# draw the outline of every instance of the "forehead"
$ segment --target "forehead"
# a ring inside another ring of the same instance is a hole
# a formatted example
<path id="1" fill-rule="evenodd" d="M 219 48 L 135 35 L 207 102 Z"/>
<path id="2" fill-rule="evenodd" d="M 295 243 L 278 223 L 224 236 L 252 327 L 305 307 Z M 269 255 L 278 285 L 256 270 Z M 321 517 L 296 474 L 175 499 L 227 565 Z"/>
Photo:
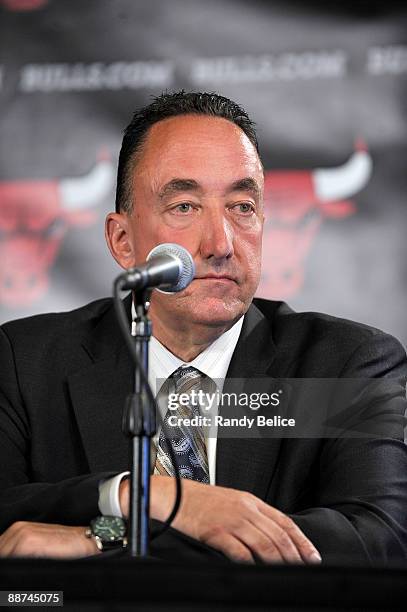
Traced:
<path id="1" fill-rule="evenodd" d="M 204 187 L 222 188 L 226 182 L 231 183 L 244 177 L 252 177 L 261 183 L 263 174 L 260 159 L 254 146 L 246 135 L 238 126 L 223 118 L 194 115 L 185 115 L 163 120 L 151 127 L 136 162 L 134 181 L 135 188 L 142 183 L 148 183 L 154 192 L 173 177 L 193 179 Z"/>

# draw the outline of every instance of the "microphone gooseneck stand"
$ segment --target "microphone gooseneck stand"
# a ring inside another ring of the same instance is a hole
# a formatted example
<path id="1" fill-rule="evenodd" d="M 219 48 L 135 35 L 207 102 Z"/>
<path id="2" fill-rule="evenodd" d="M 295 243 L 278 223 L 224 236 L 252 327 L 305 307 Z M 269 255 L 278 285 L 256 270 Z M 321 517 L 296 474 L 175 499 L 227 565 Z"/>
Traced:
<path id="1" fill-rule="evenodd" d="M 148 382 L 148 376 L 144 368 L 148 367 L 148 342 L 151 335 L 151 324 L 147 315 L 150 293 L 139 290 L 135 297 L 138 304 L 136 309 L 137 319 L 134 326 L 138 333 L 138 337 L 130 334 L 128 317 L 120 295 L 122 291 L 134 288 L 132 277 L 125 273 L 116 278 L 113 286 L 114 306 L 120 330 L 135 367 L 134 382 L 134 393 L 127 398 L 124 407 L 122 429 L 124 434 L 130 439 L 131 465 L 130 491 L 128 552 L 131 557 L 146 557 L 149 547 L 149 541 L 159 537 L 170 527 L 179 509 L 182 495 L 181 477 L 177 466 L 173 446 L 169 446 L 169 455 L 174 468 L 176 494 L 173 506 L 170 513 L 163 523 L 152 532 L 150 539 L 148 517 L 149 513 L 150 457 L 149 447 L 156 428 L 156 417 L 162 422 L 153 393 Z"/>
<path id="2" fill-rule="evenodd" d="M 134 382 L 133 393 L 128 396 L 123 413 L 123 433 L 130 438 L 131 459 L 130 498 L 128 530 L 128 552 L 131 557 L 147 556 L 149 552 L 149 543 L 150 537 L 149 526 L 151 448 L 151 441 L 156 432 L 156 416 L 154 407 L 144 385 L 140 369 L 136 364 L 134 375 Z M 147 315 L 151 290 L 134 291 L 134 300 L 136 316 L 133 326 L 132 340 L 135 344 L 135 348 L 139 362 L 144 371 L 145 376 L 148 381 L 148 351 L 149 341 L 152 334 L 152 324 Z"/>
<path id="3" fill-rule="evenodd" d="M 170 293 L 181 291 L 194 279 L 195 267 L 191 254 L 181 246 L 173 243 L 164 243 L 156 246 L 148 255 L 145 263 L 127 270 L 115 279 L 113 286 L 114 307 L 118 323 L 131 358 L 135 366 L 133 392 L 127 397 L 123 412 L 122 431 L 130 440 L 131 469 L 128 532 L 128 552 L 131 557 L 144 557 L 148 555 L 150 535 L 149 530 L 150 475 L 151 460 L 150 456 L 151 442 L 156 432 L 156 417 L 162 422 L 148 379 L 148 354 L 149 340 L 152 334 L 152 325 L 148 315 L 151 292 L 155 286 Z M 177 467 L 174 448 L 170 445 L 168 450 L 171 461 L 174 467 L 176 494 L 171 513 L 151 535 L 151 539 L 159 537 L 170 527 L 180 507 L 182 494 L 181 477 Z M 121 291 L 133 290 L 136 318 L 133 324 L 134 335 L 129 333 L 129 320 L 123 303 L 120 296 Z"/>

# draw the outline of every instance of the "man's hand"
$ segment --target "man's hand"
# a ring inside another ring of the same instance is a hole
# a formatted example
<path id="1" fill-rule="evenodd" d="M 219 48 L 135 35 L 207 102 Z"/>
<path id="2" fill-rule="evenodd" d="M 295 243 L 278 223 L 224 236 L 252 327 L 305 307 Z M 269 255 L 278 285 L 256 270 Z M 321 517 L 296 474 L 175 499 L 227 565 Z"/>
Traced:
<path id="1" fill-rule="evenodd" d="M 199 483 L 191 480 L 183 479 L 182 484 L 183 495 L 180 510 L 173 523 L 174 528 L 220 551 L 233 560 L 253 563 L 258 558 L 264 562 L 295 563 L 319 563 L 321 558 L 317 550 L 292 520 L 288 516 L 249 493 L 227 488 Z M 166 519 L 172 507 L 175 491 L 174 479 L 157 475 L 152 477 L 151 504 L 151 517 L 162 521 Z M 120 489 L 120 501 L 123 514 L 127 517 L 129 498 L 129 481 L 122 481 Z"/>
<path id="2" fill-rule="evenodd" d="M 85 527 L 71 527 L 60 525 L 20 521 L 13 524 L 0 536 L 0 557 L 36 557 L 59 558 L 78 558 L 93 555 L 100 552 L 93 540 L 85 537 Z"/>

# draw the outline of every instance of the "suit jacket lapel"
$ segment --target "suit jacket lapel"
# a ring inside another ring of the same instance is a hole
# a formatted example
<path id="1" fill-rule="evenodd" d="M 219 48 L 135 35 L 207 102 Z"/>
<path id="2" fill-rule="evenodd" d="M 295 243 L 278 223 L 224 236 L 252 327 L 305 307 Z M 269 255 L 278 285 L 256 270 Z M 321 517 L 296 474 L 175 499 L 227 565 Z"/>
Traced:
<path id="1" fill-rule="evenodd" d="M 266 497 L 277 462 L 281 442 L 281 438 L 223 438 L 218 434 L 216 468 L 216 484 L 248 491 L 263 499 Z M 241 385 L 242 390 L 250 384 L 250 379 L 263 378 L 272 378 L 272 366 L 276 356 L 277 350 L 272 337 L 270 322 L 253 303 L 246 314 L 239 340 L 229 367 L 224 387 L 224 392 L 229 391 L 231 379 L 248 379 L 248 385 Z M 270 380 L 270 385 L 275 391 L 276 381 Z"/>
<path id="2" fill-rule="evenodd" d="M 81 370 L 71 374 L 68 379 L 69 392 L 89 466 L 92 472 L 105 471 L 121 471 L 129 468 L 129 444 L 122 432 L 121 425 L 124 402 L 127 395 L 132 389 L 133 372 L 132 365 L 119 328 L 112 305 L 103 316 L 91 335 L 85 338 L 81 348 L 88 363 Z M 131 297 L 124 301 L 130 314 Z"/>

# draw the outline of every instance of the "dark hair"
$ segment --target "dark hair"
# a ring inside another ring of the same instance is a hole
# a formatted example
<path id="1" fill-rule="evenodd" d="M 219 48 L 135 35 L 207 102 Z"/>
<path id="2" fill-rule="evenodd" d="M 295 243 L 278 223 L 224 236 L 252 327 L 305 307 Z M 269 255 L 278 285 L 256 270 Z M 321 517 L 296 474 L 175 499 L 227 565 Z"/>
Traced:
<path id="1" fill-rule="evenodd" d="M 188 92 L 183 90 L 173 93 L 164 93 L 154 98 L 152 102 L 135 113 L 130 123 L 125 130 L 119 158 L 116 195 L 116 211 L 130 213 L 132 209 L 131 184 L 131 173 L 135 156 L 141 149 L 151 126 L 164 119 L 177 116 L 191 114 L 212 116 L 226 119 L 240 127 L 258 151 L 258 143 L 254 125 L 243 108 L 229 99 L 216 93 Z"/>

